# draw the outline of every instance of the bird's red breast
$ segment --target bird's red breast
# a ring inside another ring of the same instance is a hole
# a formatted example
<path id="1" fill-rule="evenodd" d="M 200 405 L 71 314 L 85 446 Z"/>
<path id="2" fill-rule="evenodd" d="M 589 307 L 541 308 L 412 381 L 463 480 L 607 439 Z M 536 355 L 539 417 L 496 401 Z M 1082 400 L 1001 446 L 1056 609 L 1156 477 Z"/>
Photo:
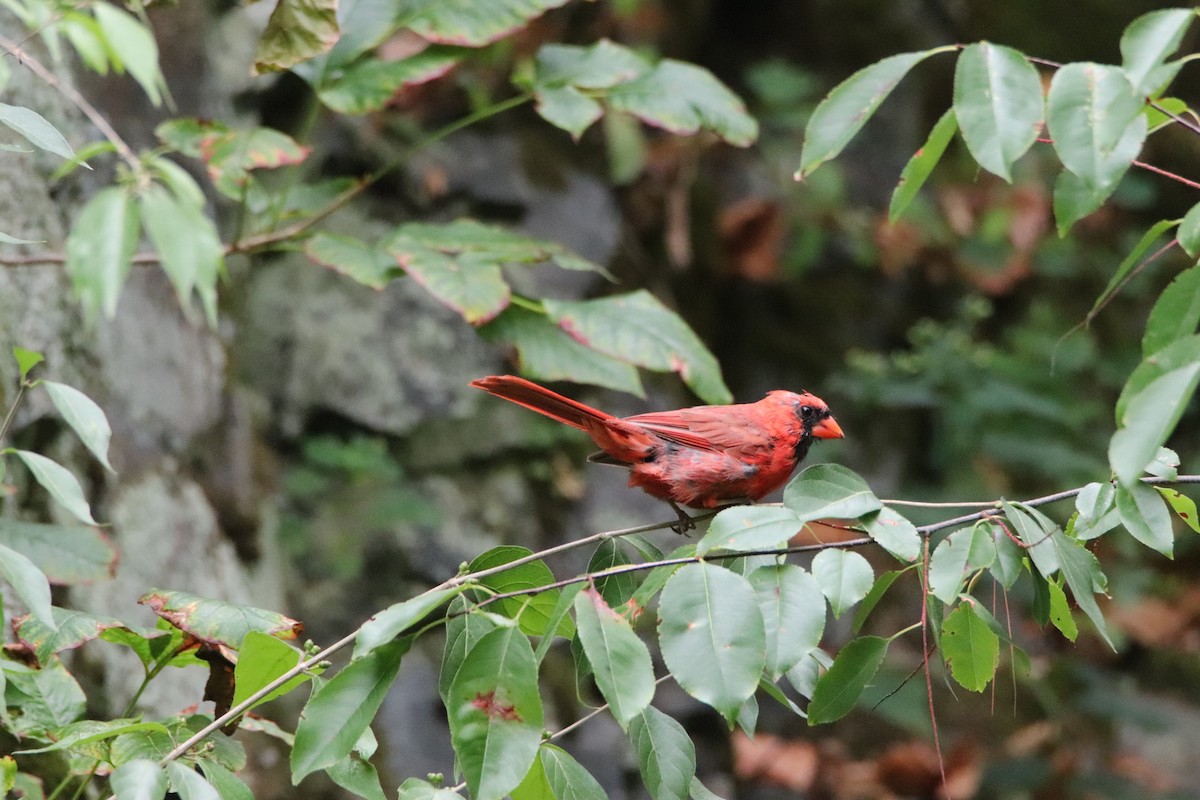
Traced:
<path id="1" fill-rule="evenodd" d="M 775 390 L 755 403 L 697 407 L 618 418 L 516 376 L 491 376 L 473 381 L 471 385 L 588 433 L 601 450 L 592 460 L 625 466 L 631 470 L 629 485 L 640 487 L 653 496 L 679 504 L 709 509 L 733 503 L 757 501 L 782 486 L 803 458 L 814 438 L 841 438 L 844 434 L 823 400 L 811 394 Z"/>

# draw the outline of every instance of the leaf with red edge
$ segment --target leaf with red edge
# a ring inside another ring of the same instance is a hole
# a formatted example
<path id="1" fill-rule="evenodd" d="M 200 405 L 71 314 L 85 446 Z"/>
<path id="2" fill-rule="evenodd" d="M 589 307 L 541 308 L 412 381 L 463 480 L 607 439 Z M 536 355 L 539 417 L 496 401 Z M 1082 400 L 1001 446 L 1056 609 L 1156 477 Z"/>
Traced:
<path id="1" fill-rule="evenodd" d="M 191 118 L 175 118 L 162 123 L 156 127 L 155 134 L 164 145 L 192 158 L 201 158 L 201 148 L 204 142 L 213 137 L 223 135 L 229 132 L 229 128 L 221 122 Z"/>
<path id="2" fill-rule="evenodd" d="M 649 71 L 628 82 L 614 87 L 608 94 L 608 101 L 613 109 L 630 113 L 646 123 L 677 134 L 690 135 L 702 129 L 711 131 L 730 144 L 742 147 L 751 145 L 758 136 L 758 125 L 754 118 L 748 114 L 742 100 L 707 70 L 689 63 L 665 59 Z"/>
<path id="3" fill-rule="evenodd" d="M 153 589 L 138 599 L 139 604 L 149 606 L 156 614 L 192 636 L 225 652 L 237 650 L 248 632 L 257 631 L 285 639 L 296 639 L 304 629 L 301 623 L 276 612 L 216 600 L 184 592 Z"/>
<path id="4" fill-rule="evenodd" d="M 687 324 L 648 292 L 642 290 L 628 294 L 584 301 L 544 301 L 547 315 L 579 342 L 606 355 L 652 370 L 677 372 L 695 393 L 707 402 L 718 404 L 731 402 L 732 396 L 723 381 L 717 361 Z"/>
<path id="5" fill-rule="evenodd" d="M 260 39 L 255 55 L 254 72 L 260 74 L 285 70 L 303 61 L 328 51 L 338 41 L 337 0 L 279 0 L 269 19 L 265 30 Z"/>
<path id="6" fill-rule="evenodd" d="M 301 163 L 308 155 L 311 148 L 301 145 L 285 134 L 273 129 L 261 127 L 246 131 L 233 131 L 207 137 L 200 142 L 200 155 L 207 162 L 209 175 L 218 191 L 234 199 L 239 198 L 249 179 L 249 170 L 275 168 Z"/>
<path id="7" fill-rule="evenodd" d="M 312 261 L 374 289 L 381 290 L 394 279 L 401 276 L 403 272 L 395 259 L 374 246 L 352 236 L 322 232 L 313 236 L 305 245 L 305 252 Z"/>
<path id="8" fill-rule="evenodd" d="M 123 629 L 147 638 L 164 635 L 160 632 L 143 630 L 115 618 L 61 608 L 53 607 L 52 614 L 58 630 L 52 630 L 42 622 L 28 615 L 13 620 L 13 626 L 19 643 L 29 649 L 41 664 L 45 664 L 54 653 L 76 648 L 100 636 L 108 629 Z"/>
<path id="9" fill-rule="evenodd" d="M 521 28 L 547 10 L 564 5 L 567 0 L 490 0 L 482 7 L 477 0 L 425 0 L 421 2 L 402 2 L 398 21 L 425 39 L 439 43 L 478 47 L 491 43 Z"/>
<path id="10" fill-rule="evenodd" d="M 435 45 L 402 60 L 386 61 L 373 58 L 363 58 L 336 72 L 321 84 L 318 95 L 325 105 L 338 112 L 357 115 L 382 109 L 394 98 L 400 89 L 434 80 L 446 74 L 460 62 L 467 52 L 461 48 Z"/>

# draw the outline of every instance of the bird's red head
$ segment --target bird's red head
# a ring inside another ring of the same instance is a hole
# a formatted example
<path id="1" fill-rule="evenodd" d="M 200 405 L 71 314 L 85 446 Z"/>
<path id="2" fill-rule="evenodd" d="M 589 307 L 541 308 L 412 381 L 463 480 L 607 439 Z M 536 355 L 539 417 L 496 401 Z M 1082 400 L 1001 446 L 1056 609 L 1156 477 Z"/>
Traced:
<path id="1" fill-rule="evenodd" d="M 844 433 L 837 421 L 832 415 L 826 403 L 818 397 L 809 393 L 772 392 L 771 395 L 778 395 L 791 406 L 802 427 L 802 433 L 814 438 L 825 439 L 844 438 Z"/>

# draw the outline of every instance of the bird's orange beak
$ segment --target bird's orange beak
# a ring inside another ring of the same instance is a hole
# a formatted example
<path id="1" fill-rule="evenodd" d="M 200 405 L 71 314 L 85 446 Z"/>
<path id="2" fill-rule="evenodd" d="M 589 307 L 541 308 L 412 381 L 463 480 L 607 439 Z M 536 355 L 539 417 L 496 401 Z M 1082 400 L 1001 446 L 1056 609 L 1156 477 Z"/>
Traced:
<path id="1" fill-rule="evenodd" d="M 831 439 L 844 438 L 844 433 L 840 426 L 834 418 L 831 416 L 825 418 L 812 428 L 812 435 L 817 438 L 826 439 Z"/>

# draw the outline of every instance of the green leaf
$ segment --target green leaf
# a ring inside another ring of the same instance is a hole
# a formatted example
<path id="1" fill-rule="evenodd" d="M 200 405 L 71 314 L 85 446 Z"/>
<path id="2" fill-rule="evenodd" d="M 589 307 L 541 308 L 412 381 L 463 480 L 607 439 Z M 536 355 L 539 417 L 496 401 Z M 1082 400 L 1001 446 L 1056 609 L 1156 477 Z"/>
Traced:
<path id="1" fill-rule="evenodd" d="M 254 73 L 259 74 L 287 70 L 298 63 L 326 52 L 338 41 L 337 0 L 279 0 L 258 43 L 254 59 Z"/>
<path id="2" fill-rule="evenodd" d="M 734 720 L 743 701 L 754 693 L 765 662 L 766 640 L 763 619 L 754 590 L 746 579 L 726 569 L 705 563 L 685 565 L 671 577 L 662 591 L 659 603 L 659 641 L 664 661 L 680 686 L 695 698 L 714 707 L 729 720 Z"/>
<path id="3" fill-rule="evenodd" d="M 45 576 L 29 558 L 7 547 L 0 545 L 0 574 L 37 619 L 52 630 L 57 627 L 51 606 L 51 597 L 49 583 Z"/>
<path id="4" fill-rule="evenodd" d="M 462 800 L 462 795 L 447 788 L 437 788 L 427 781 L 415 778 L 408 778 L 400 785 L 398 800 Z"/>
<path id="5" fill-rule="evenodd" d="M 1057 572 L 1060 566 L 1051 535 L 1058 527 L 1026 507 L 1004 501 L 1003 506 L 1006 516 L 1014 531 L 1024 545 L 1024 550 L 1040 574 L 1047 578 Z"/>
<path id="6" fill-rule="evenodd" d="M 94 751 L 85 746 L 132 732 L 141 731 L 153 731 L 164 734 L 169 734 L 169 729 L 163 724 L 156 722 L 143 722 L 133 718 L 100 721 L 87 720 L 71 723 L 60 728 L 55 733 L 56 739 L 51 745 L 38 748 L 17 750 L 14 754 L 27 755 L 66 750 L 85 755 Z"/>
<path id="7" fill-rule="evenodd" d="M 633 50 L 606 39 L 602 39 L 593 45 L 584 47 L 571 45 L 549 44 L 542 46 L 535 56 L 533 86 L 539 90 L 547 87 L 570 86 L 591 90 L 608 89 L 630 80 L 650 70 L 650 64 Z"/>
<path id="8" fill-rule="evenodd" d="M 1070 63 L 1058 69 L 1052 79 L 1047 98 L 1047 125 L 1055 147 L 1065 167 L 1097 189 L 1113 185 L 1139 151 L 1147 130 L 1147 121 L 1141 113 L 1143 101 L 1120 68 L 1090 63 Z"/>
<path id="9" fill-rule="evenodd" d="M 312 772 L 330 767 L 349 754 L 374 717 L 397 674 L 402 657 L 410 647 L 410 640 L 402 639 L 377 648 L 363 658 L 353 661 L 338 673 L 311 698 L 302 711 L 291 756 L 292 781 L 294 786 Z"/>
<path id="10" fill-rule="evenodd" d="M 405 4 L 398 21 L 401 25 L 409 28 L 423 38 L 437 42 L 477 47 L 491 43 L 522 27 L 545 11 L 563 5 L 567 0 L 490 0 L 484 14 L 474 0 L 439 0 L 439 2 Z"/>
<path id="11" fill-rule="evenodd" d="M 137 81 L 154 106 L 161 106 L 167 87 L 166 82 L 160 68 L 160 58 L 156 41 L 151 31 L 134 16 L 109 3 L 98 3 L 90 6 L 105 39 L 109 56 L 118 72 L 125 70 Z"/>
<path id="12" fill-rule="evenodd" d="M 243 780 L 233 772 L 222 765 L 208 759 L 200 759 L 199 765 L 209 783 L 217 790 L 222 800 L 255 800 L 253 793 Z"/>
<path id="13" fill-rule="evenodd" d="M 867 636 L 852 640 L 843 647 L 826 673 L 817 679 L 807 711 L 809 726 L 836 721 L 850 712 L 881 665 L 888 649 L 889 640 L 881 637 Z"/>
<path id="14" fill-rule="evenodd" d="M 644 397 L 644 392 L 636 368 L 630 364 L 599 352 L 582 344 L 550 320 L 545 314 L 511 305 L 478 331 L 486 341 L 506 343 L 516 348 L 519 371 L 527 377 L 548 381 L 569 381 L 607 387 Z"/>
<path id="15" fill-rule="evenodd" d="M 596 779 L 566 751 L 552 744 L 545 744 L 540 748 L 539 759 L 544 771 L 546 779 L 556 800 L 605 800 L 608 795 Z"/>
<path id="16" fill-rule="evenodd" d="M 1138 93 L 1143 96 L 1150 96 L 1163 87 L 1157 77 L 1158 69 L 1179 47 L 1185 33 L 1196 13 L 1194 9 L 1179 8 L 1151 12 L 1140 16 L 1127 26 L 1121 38 L 1120 47 L 1125 75 Z"/>
<path id="17" fill-rule="evenodd" d="M 1178 224 L 1177 220 L 1161 220 L 1152 226 L 1143 236 L 1117 267 L 1104 290 L 1094 303 L 1088 315 L 1089 321 L 1102 307 L 1121 287 L 1126 277 L 1138 263 L 1144 253 L 1165 233 Z"/>
<path id="18" fill-rule="evenodd" d="M 1196 333 L 1200 320 L 1200 264 L 1179 274 L 1158 298 L 1148 318 L 1142 344 L 1143 355 L 1147 357 L 1179 339 Z"/>
<path id="19" fill-rule="evenodd" d="M 144 759 L 134 759 L 121 765 L 114 770 L 109 779 L 110 786 L 117 800 L 161 800 L 165 797 L 168 786 L 167 777 L 163 767 L 153 761 Z"/>
<path id="20" fill-rule="evenodd" d="M 467 52 L 461 48 L 435 45 L 407 58 L 389 61 L 372 58 L 361 59 L 335 72 L 321 84 L 318 95 L 322 103 L 334 111 L 352 115 L 362 115 L 383 109 L 403 87 L 422 84 L 445 75 L 463 59 Z"/>
<path id="21" fill-rule="evenodd" d="M 1116 491 L 1116 507 L 1123 525 L 1136 540 L 1172 559 L 1174 536 L 1169 513 L 1160 496 L 1152 487 L 1140 482 L 1136 482 L 1129 486 L 1118 485 Z"/>
<path id="22" fill-rule="evenodd" d="M 949 606 L 957 598 L 966 575 L 991 566 L 996 557 L 996 550 L 989 526 L 973 526 L 972 528 L 956 531 L 946 538 L 934 551 L 929 564 L 928 586 L 931 594 Z"/>
<path id="23" fill-rule="evenodd" d="M 22 450 L 13 450 L 12 452 L 22 461 L 39 484 L 67 511 L 81 521 L 94 525 L 98 524 L 92 517 L 91 511 L 79 482 L 71 472 L 56 462 L 39 454 Z"/>
<path id="24" fill-rule="evenodd" d="M 221 796 L 215 787 L 202 777 L 193 767 L 187 766 L 177 761 L 170 761 L 165 767 L 172 789 L 180 796 L 181 800 L 222 800 Z"/>
<path id="25" fill-rule="evenodd" d="M 235 688 L 232 704 L 236 706 L 299 664 L 304 657 L 301 652 L 275 637 L 251 630 L 242 641 L 234 674 Z M 256 707 L 285 694 L 308 680 L 311 676 L 302 674 L 291 679 L 256 702 L 252 707 Z"/>
<path id="26" fill-rule="evenodd" d="M 608 576 L 595 576 L 594 585 L 609 606 L 615 608 L 624 604 L 632 597 L 637 589 L 639 578 L 632 571 Z M 631 563 L 625 552 L 621 543 L 617 539 L 607 538 L 600 543 L 589 561 L 586 572 L 590 575 L 615 567 L 625 566 Z"/>
<path id="27" fill-rule="evenodd" d="M 153 246 L 160 256 L 162 267 L 175 290 L 181 307 L 190 310 L 193 291 L 198 294 L 210 325 L 215 326 L 217 319 L 217 281 L 224 268 L 224 249 L 214 223 L 199 206 L 178 198 L 159 185 L 151 184 L 139 198 L 139 208 L 142 222 Z"/>
<path id="28" fill-rule="evenodd" d="M 821 587 L 811 574 L 796 565 L 779 564 L 756 569 L 749 576 L 749 581 L 756 595 L 765 626 L 766 640 L 766 671 L 775 680 L 818 647 L 825 628 L 826 618 L 826 606 Z"/>
<path id="29" fill-rule="evenodd" d="M 388 796 L 383 790 L 378 772 L 372 763 L 355 751 L 326 770 L 329 778 L 340 787 L 365 800 L 388 800 Z"/>
<path id="30" fill-rule="evenodd" d="M 45 387 L 55 407 L 63 418 L 102 465 L 111 472 L 115 472 L 108 460 L 108 448 L 112 432 L 106 417 L 101 408 L 84 393 L 68 385 L 46 380 L 40 383 Z"/>
<path id="31" fill-rule="evenodd" d="M 1073 533 L 1076 539 L 1085 540 L 1096 538 L 1120 523 L 1115 508 L 1115 489 L 1111 482 L 1091 483 L 1084 487 L 1076 498 L 1075 504 L 1078 514 L 1073 526 Z"/>
<path id="32" fill-rule="evenodd" d="M 147 606 L 170 624 L 213 646 L 237 650 L 249 632 L 255 631 L 287 639 L 295 639 L 302 628 L 301 623 L 276 612 L 208 598 L 186 592 L 152 589 L 138 599 L 138 603 Z"/>
<path id="33" fill-rule="evenodd" d="M 438 676 L 439 694 L 445 704 L 449 702 L 449 689 L 462 666 L 467 654 L 485 635 L 495 629 L 496 625 L 483 613 L 468 613 L 465 599 L 460 596 L 451 601 L 446 626 L 446 642 Z"/>
<path id="34" fill-rule="evenodd" d="M 1180 245 L 1191 258 L 1197 258 L 1200 254 L 1200 203 L 1196 203 L 1183 217 L 1178 230 L 1178 237 Z"/>
<path id="35" fill-rule="evenodd" d="M 687 324 L 648 292 L 642 290 L 628 294 L 583 301 L 559 301 L 547 299 L 544 303 L 547 315 L 561 328 L 582 344 L 614 358 L 652 370 L 677 372 L 692 390 L 706 402 L 718 404 L 731 402 L 732 396 L 723 381 L 717 361 Z"/>
<path id="36" fill-rule="evenodd" d="M 1068 640 L 1074 642 L 1078 634 L 1078 629 L 1073 617 L 1064 590 L 1055 582 L 1050 580 L 1047 585 L 1050 600 L 1049 607 L 1049 615 L 1052 623 Z"/>
<path id="37" fill-rule="evenodd" d="M 1115 406 L 1115 418 L 1119 426 L 1123 423 L 1127 413 L 1130 399 L 1144 390 L 1154 381 L 1169 372 L 1190 366 L 1200 361 L 1200 335 L 1189 335 L 1176 340 L 1170 344 L 1142 360 L 1127 379 Z"/>
<path id="38" fill-rule="evenodd" d="M 15 131 L 37 147 L 67 159 L 73 159 L 75 155 L 74 150 L 59 131 L 48 121 L 38 113 L 27 108 L 0 103 L 0 123 Z"/>
<path id="39" fill-rule="evenodd" d="M 104 533 L 94 527 L 82 525 L 60 525 L 36 523 L 0 518 L 0 542 L 31 559 L 53 584 L 70 584 L 100 581 L 112 578 L 116 566 L 117 554 L 112 542 Z"/>
<path id="40" fill-rule="evenodd" d="M 71 229 L 66 241 L 66 268 L 76 292 L 90 319 L 100 310 L 110 319 L 114 316 L 122 287 L 131 266 L 131 259 L 138 240 L 138 217 L 126 191 L 116 186 L 101 190 L 83 208 Z"/>
<path id="41" fill-rule="evenodd" d="M 394 279 L 403 275 L 403 271 L 395 259 L 377 248 L 351 236 L 319 232 L 305 243 L 305 252 L 312 261 L 376 290 L 382 290 Z"/>
<path id="42" fill-rule="evenodd" d="M 1081 544 L 1067 537 L 1062 532 L 1055 532 L 1053 540 L 1062 568 L 1063 577 L 1080 609 L 1090 618 L 1100 635 L 1109 646 L 1115 648 L 1108 634 L 1104 618 L 1094 596 L 1098 592 L 1105 592 L 1106 580 L 1094 555 Z"/>
<path id="43" fill-rule="evenodd" d="M 547 625 L 558 600 L 559 590 L 553 589 L 526 596 L 516 596 L 498 601 L 492 605 L 506 616 L 518 621 L 522 631 L 528 634 L 541 636 L 550 633 L 569 639 L 574 636 L 574 625 L 569 618 L 564 618 L 556 631 L 548 631 Z M 542 587 L 555 582 L 554 575 L 543 561 L 537 560 L 520 565 L 480 579 L 479 583 L 498 593 L 507 593 Z M 496 567 L 528 556 L 533 553 L 527 548 L 516 546 L 501 546 L 492 549 L 474 559 L 468 568 L 472 573 Z"/>
<path id="44" fill-rule="evenodd" d="M 874 582 L 874 573 L 869 563 L 859 554 L 835 548 L 823 550 L 814 557 L 811 567 L 813 574 L 829 602 L 835 617 L 840 617 L 842 613 L 865 597 Z"/>
<path id="45" fill-rule="evenodd" d="M 1122 416 L 1122 426 L 1112 437 L 1109 448 L 1109 462 L 1120 483 L 1127 488 L 1135 484 L 1172 432 L 1194 394 L 1200 379 L 1200 359 L 1185 366 L 1169 371 L 1156 378 L 1129 398 Z"/>
<path id="46" fill-rule="evenodd" d="M 649 650 L 633 630 L 628 620 L 612 610 L 601 595 L 592 588 L 577 594 L 574 605 L 580 640 L 592 667 L 597 686 L 607 702 L 615 719 L 624 727 L 651 702 L 655 689 L 655 676 Z"/>
<path id="47" fill-rule="evenodd" d="M 560 86 L 541 89 L 537 94 L 536 112 L 545 120 L 555 126 L 571 134 L 577 141 L 587 129 L 603 116 L 604 110 L 601 104 L 572 86 Z"/>
<path id="48" fill-rule="evenodd" d="M 156 132 L 170 144 L 183 152 L 204 158 L 215 188 L 224 195 L 240 202 L 250 182 L 250 171 L 258 169 L 270 169 L 298 164 L 305 160 L 311 150 L 280 131 L 263 127 L 246 130 L 231 130 L 222 124 L 209 121 L 173 120 L 160 126 Z M 184 141 L 175 143 L 180 137 Z"/>
<path id="49" fill-rule="evenodd" d="M 894 582 L 908 570 L 902 569 L 883 573 L 876 578 L 870 590 L 860 604 L 852 624 L 852 631 L 856 634 L 860 632 L 868 617 Z"/>
<path id="50" fill-rule="evenodd" d="M 713 519 L 706 534 L 696 545 L 697 556 L 716 550 L 723 550 L 736 552 L 760 550 L 781 546 L 803 529 L 805 523 L 789 508 L 762 506 L 734 506 L 721 511 Z"/>
<path id="51" fill-rule="evenodd" d="M 651 125 L 678 135 L 688 136 L 703 130 L 709 130 L 733 146 L 747 147 L 758 137 L 758 124 L 747 112 L 741 99 L 704 68 L 685 62 L 665 58 L 652 68 L 629 81 L 617 85 L 610 89 L 606 99 L 612 108 L 632 115 Z"/>
<path id="52" fill-rule="evenodd" d="M 921 554 L 922 542 L 921 535 L 910 521 L 892 508 L 884 506 L 876 513 L 863 518 L 862 523 L 868 535 L 891 554 L 901 561 L 912 562 Z"/>
<path id="53" fill-rule="evenodd" d="M 909 206 L 940 160 L 958 128 L 954 108 L 949 108 L 934 126 L 924 144 L 909 160 L 902 171 L 896 187 L 892 194 L 888 214 L 889 222 L 895 222 Z"/>
<path id="54" fill-rule="evenodd" d="M 1200 534 L 1200 521 L 1198 521 L 1196 503 L 1190 498 L 1173 488 L 1161 487 L 1154 487 L 1163 497 L 1181 520 L 1196 532 Z"/>
<path id="55" fill-rule="evenodd" d="M 784 506 L 792 510 L 801 522 L 830 518 L 841 519 L 855 519 L 880 510 L 882 504 L 862 478 L 851 470 L 836 464 L 818 464 L 806 468 L 787 484 L 783 497 Z"/>
<path id="56" fill-rule="evenodd" d="M 450 701 L 447 705 L 453 746 L 472 798 L 476 800 L 498 800 L 519 784 L 536 756 L 542 733 L 543 711 L 538 689 L 537 668 L 528 638 L 515 628 L 502 628 L 485 635 L 467 655 L 449 691 Z"/>
<path id="57" fill-rule="evenodd" d="M 378 647 L 391 641 L 411 626 L 421 621 L 431 612 L 462 592 L 464 587 L 453 587 L 433 592 L 426 592 L 391 606 L 373 615 L 360 628 L 355 647 L 354 658 L 362 657 Z"/>
<path id="58" fill-rule="evenodd" d="M 942 625 L 941 646 L 944 657 L 956 682 L 971 691 L 980 692 L 984 690 L 994 675 L 998 665 L 999 649 L 998 637 L 974 612 L 972 602 L 961 602 L 946 618 Z"/>
<path id="59" fill-rule="evenodd" d="M 630 722 L 629 735 L 638 759 L 639 768 L 644 785 L 653 800 L 687 800 L 691 783 L 696 771 L 696 757 L 694 745 L 684 729 L 677 721 L 650 705 Z"/>
<path id="60" fill-rule="evenodd" d="M 1024 570 L 1024 551 L 1003 532 L 997 525 L 993 525 L 993 539 L 996 551 L 996 559 L 990 568 L 993 577 L 1006 589 L 1010 589 L 1014 586 Z"/>
<path id="61" fill-rule="evenodd" d="M 1115 190 L 1123 172 L 1106 186 L 1094 186 L 1065 168 L 1058 174 L 1055 184 L 1053 198 L 1053 208 L 1059 236 L 1063 238 L 1075 223 L 1099 209 Z"/>
<path id="62" fill-rule="evenodd" d="M 837 156 L 874 113 L 896 86 L 915 65 L 934 54 L 953 51 L 956 47 L 942 47 L 929 50 L 894 55 L 860 70 L 833 89 L 817 107 L 807 123 L 799 167 L 794 176 L 797 180 L 803 180 L 825 162 Z"/>
<path id="63" fill-rule="evenodd" d="M 555 607 L 551 612 L 547 621 L 546 630 L 558 630 L 565 624 L 570 624 L 570 613 L 574 606 L 575 600 L 585 587 L 582 582 L 575 582 L 561 588 Z M 549 636 L 542 636 L 535 650 L 535 659 L 539 666 L 543 663 L 545 657 L 554 642 L 555 637 Z M 574 646 L 574 637 L 571 642 Z"/>
<path id="64" fill-rule="evenodd" d="M 20 378 L 23 383 L 33 368 L 44 361 L 45 359 L 42 353 L 15 346 L 11 349 L 17 362 L 20 373 Z"/>
<path id="65" fill-rule="evenodd" d="M 986 42 L 966 46 L 958 58 L 954 82 L 954 109 L 963 138 L 972 154 L 981 166 L 1011 183 L 1011 165 L 1026 152 L 1036 139 L 1043 123 L 1044 107 L 1041 81 L 1037 71 L 1020 51 Z"/>

